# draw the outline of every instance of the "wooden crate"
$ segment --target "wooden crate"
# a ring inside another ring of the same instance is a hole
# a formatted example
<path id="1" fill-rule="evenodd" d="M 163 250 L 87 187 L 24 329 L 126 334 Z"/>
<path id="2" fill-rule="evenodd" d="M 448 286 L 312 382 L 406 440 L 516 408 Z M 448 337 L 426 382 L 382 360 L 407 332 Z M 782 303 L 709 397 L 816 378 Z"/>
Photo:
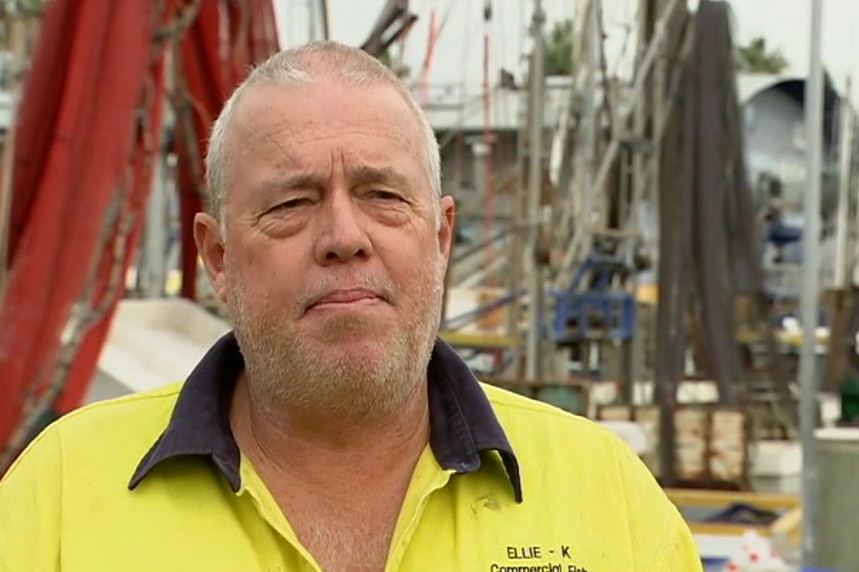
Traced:
<path id="1" fill-rule="evenodd" d="M 675 439 L 675 476 L 682 484 L 698 487 L 706 486 L 741 490 L 748 488 L 749 445 L 748 428 L 748 416 L 744 410 L 712 404 L 696 404 L 676 407 L 674 415 Z M 659 462 L 660 437 L 659 430 L 659 407 L 653 406 L 602 405 L 597 411 L 597 419 L 609 421 L 635 421 L 641 424 L 648 436 L 652 452 L 642 459 L 657 477 L 663 476 Z"/>

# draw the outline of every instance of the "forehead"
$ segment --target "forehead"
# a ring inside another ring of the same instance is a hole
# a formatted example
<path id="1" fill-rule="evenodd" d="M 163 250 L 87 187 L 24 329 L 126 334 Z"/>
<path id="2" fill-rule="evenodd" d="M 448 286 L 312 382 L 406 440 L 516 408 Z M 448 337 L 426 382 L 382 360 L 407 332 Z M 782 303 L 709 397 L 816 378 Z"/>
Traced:
<path id="1" fill-rule="evenodd" d="M 239 155 L 274 158 L 291 162 L 314 157 L 326 151 L 333 153 L 342 152 L 364 155 L 383 154 L 390 160 L 392 151 L 397 150 L 416 160 L 422 147 L 423 131 L 415 113 L 396 89 L 384 84 L 352 85 L 334 79 L 322 78 L 309 84 L 288 86 L 271 83 L 250 86 L 239 101 L 228 135 L 228 145 Z"/>

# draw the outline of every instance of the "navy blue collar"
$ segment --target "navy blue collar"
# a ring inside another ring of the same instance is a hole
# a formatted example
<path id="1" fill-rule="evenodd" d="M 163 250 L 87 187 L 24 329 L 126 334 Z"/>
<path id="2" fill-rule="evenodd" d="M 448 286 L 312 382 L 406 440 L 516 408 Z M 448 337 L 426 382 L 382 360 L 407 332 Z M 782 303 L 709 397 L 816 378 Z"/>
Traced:
<path id="1" fill-rule="evenodd" d="M 235 493 L 240 489 L 240 452 L 231 430 L 228 417 L 230 403 L 235 382 L 244 368 L 244 362 L 234 335 L 229 333 L 216 342 L 202 359 L 183 385 L 166 429 L 143 458 L 132 477 L 128 488 L 133 490 L 159 464 L 174 457 L 195 456 L 209 459 L 226 478 Z M 522 490 L 518 462 L 510 444 L 483 390 L 469 368 L 446 342 L 438 340 L 434 347 L 428 369 L 428 391 L 430 419 L 430 446 L 440 466 L 461 473 L 471 473 L 481 468 L 483 460 L 480 454 L 495 451 L 501 458 L 517 502 L 522 502 Z"/>

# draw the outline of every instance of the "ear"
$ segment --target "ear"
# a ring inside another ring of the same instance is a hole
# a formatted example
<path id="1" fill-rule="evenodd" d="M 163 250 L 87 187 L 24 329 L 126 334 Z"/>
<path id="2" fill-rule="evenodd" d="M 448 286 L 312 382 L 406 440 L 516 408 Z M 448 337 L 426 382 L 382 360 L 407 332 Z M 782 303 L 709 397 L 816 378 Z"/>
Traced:
<path id="1" fill-rule="evenodd" d="M 453 197 L 449 196 L 445 196 L 440 199 L 441 219 L 441 223 L 438 232 L 438 238 L 440 251 L 443 255 L 446 261 L 449 260 L 450 251 L 452 247 L 454 233 L 455 217 L 455 205 Z"/>
<path id="2" fill-rule="evenodd" d="M 208 276 L 218 297 L 222 302 L 226 302 L 226 296 L 224 262 L 225 251 L 218 221 L 209 214 L 201 212 L 195 215 L 193 227 L 194 238 L 198 252 L 202 259 Z"/>

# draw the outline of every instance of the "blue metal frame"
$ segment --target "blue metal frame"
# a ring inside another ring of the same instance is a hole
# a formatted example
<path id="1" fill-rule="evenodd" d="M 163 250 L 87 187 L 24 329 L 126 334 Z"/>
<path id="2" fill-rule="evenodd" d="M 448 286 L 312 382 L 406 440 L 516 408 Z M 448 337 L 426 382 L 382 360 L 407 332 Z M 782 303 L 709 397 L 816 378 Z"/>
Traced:
<path id="1" fill-rule="evenodd" d="M 561 342 L 591 339 L 628 340 L 634 336 L 637 316 L 637 307 L 634 294 L 612 288 L 612 281 L 616 272 L 624 267 L 621 261 L 615 257 L 601 254 L 590 254 L 575 274 L 569 290 L 553 290 L 549 293 L 555 301 L 555 313 L 551 331 L 556 342 Z M 597 319 L 602 325 L 596 337 L 590 329 L 593 317 Z M 575 323 L 574 330 L 570 332 L 571 321 Z"/>

